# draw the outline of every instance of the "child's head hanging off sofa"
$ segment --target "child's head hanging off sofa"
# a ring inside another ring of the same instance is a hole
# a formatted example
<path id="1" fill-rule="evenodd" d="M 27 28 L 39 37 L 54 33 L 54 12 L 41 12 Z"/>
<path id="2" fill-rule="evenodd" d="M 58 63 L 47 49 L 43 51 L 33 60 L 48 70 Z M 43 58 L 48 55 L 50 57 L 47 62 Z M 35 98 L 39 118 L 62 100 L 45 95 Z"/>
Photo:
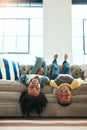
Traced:
<path id="1" fill-rule="evenodd" d="M 21 93 L 20 100 L 19 99 L 21 111 L 23 115 L 24 116 L 29 117 L 31 113 L 32 113 L 36 112 L 38 115 L 42 115 L 41 114 L 46 106 L 47 106 L 48 101 L 47 100 L 45 96 L 41 91 L 40 80 L 38 76 L 36 76 L 30 80 L 29 83 L 29 84 L 26 90 Z"/>

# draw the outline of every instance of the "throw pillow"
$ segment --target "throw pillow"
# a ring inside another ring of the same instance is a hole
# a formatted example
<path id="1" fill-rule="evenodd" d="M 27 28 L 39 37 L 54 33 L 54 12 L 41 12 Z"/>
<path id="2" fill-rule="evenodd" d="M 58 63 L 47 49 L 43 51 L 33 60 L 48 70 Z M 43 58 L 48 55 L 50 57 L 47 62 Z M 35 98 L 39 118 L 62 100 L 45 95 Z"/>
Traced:
<path id="1" fill-rule="evenodd" d="M 10 80 L 14 80 L 12 81 L 17 80 L 18 80 L 20 75 L 19 70 L 19 63 L 13 62 L 15 61 L 10 61 L 6 59 L 2 58 L 0 58 L 0 79 Z"/>

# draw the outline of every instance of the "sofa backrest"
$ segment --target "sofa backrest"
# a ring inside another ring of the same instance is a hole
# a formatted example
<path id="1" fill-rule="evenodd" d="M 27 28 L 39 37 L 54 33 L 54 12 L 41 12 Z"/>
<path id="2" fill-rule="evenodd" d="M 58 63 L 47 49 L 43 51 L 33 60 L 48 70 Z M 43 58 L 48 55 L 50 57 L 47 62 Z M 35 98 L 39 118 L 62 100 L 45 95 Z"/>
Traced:
<path id="1" fill-rule="evenodd" d="M 79 65 L 71 65 L 72 76 L 75 78 L 80 78 L 84 79 L 84 72 Z M 21 75 L 25 74 L 29 74 L 33 66 L 34 65 L 20 65 L 20 73 Z M 51 65 L 48 65 L 48 76 L 51 80 Z M 59 65 L 60 71 L 61 74 L 62 72 L 62 65 Z"/>

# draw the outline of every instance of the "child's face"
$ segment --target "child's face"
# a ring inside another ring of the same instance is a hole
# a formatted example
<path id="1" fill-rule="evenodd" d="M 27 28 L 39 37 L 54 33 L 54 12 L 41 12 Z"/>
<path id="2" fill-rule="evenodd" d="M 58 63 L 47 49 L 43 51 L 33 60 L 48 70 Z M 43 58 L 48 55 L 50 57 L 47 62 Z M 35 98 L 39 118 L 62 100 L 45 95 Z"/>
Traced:
<path id="1" fill-rule="evenodd" d="M 40 84 L 37 78 L 33 78 L 30 82 L 28 88 L 28 94 L 34 96 L 39 96 L 40 92 Z"/>
<path id="2" fill-rule="evenodd" d="M 62 105 L 67 105 L 71 104 L 72 100 L 72 95 L 70 89 L 67 85 L 64 85 L 60 87 L 58 91 L 57 96 L 58 102 Z"/>

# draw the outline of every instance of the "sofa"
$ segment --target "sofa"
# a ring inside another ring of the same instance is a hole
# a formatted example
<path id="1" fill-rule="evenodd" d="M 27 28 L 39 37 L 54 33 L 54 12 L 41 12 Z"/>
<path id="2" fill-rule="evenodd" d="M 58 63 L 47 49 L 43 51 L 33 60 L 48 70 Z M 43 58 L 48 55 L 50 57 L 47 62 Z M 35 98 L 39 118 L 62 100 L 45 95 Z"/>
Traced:
<path id="1" fill-rule="evenodd" d="M 87 65 L 71 65 L 72 76 L 75 78 L 82 78 L 84 81 L 80 88 L 72 90 L 73 99 L 72 103 L 68 106 L 62 106 L 58 104 L 56 96 L 56 92 L 57 90 L 48 85 L 44 86 L 41 90 L 45 95 L 48 101 L 47 107 L 46 107 L 44 111 L 41 115 L 41 117 L 87 117 L 87 82 L 86 67 Z M 19 100 L 21 92 L 25 90 L 26 88 L 27 87 L 23 84 L 17 81 L 8 80 L 0 79 L 0 117 L 23 117 L 21 112 L 20 107 Z M 33 66 L 31 65 L 20 65 L 20 75 L 29 74 Z M 48 75 L 51 80 L 51 65 L 48 65 Z M 31 114 L 31 117 L 37 117 L 39 116 L 35 113 Z M 62 73 L 62 68 L 60 64 L 59 66 Z"/>

